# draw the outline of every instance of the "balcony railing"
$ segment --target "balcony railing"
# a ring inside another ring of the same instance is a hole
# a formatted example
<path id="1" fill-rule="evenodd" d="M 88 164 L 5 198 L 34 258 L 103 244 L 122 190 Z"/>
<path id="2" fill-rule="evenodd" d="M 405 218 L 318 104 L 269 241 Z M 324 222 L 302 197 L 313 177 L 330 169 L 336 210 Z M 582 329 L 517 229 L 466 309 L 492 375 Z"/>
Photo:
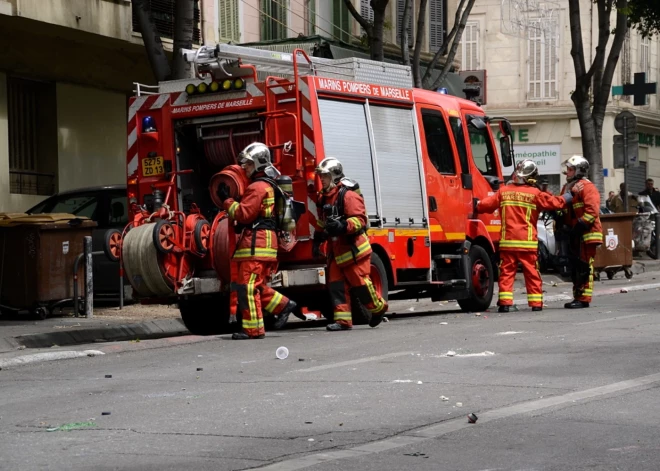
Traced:
<path id="1" fill-rule="evenodd" d="M 42 173 L 30 171 L 10 170 L 10 192 L 14 194 L 42 195 L 47 196 L 55 193 L 55 174 Z"/>

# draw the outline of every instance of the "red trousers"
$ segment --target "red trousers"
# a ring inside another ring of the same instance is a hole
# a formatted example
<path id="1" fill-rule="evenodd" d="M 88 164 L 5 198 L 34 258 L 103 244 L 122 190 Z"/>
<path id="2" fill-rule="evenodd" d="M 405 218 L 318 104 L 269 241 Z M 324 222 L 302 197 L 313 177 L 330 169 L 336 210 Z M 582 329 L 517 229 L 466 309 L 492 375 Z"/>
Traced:
<path id="1" fill-rule="evenodd" d="M 370 268 L 370 257 L 366 257 L 354 263 L 339 267 L 333 258 L 329 259 L 328 274 L 328 283 L 334 310 L 334 322 L 352 327 L 351 304 L 351 290 L 355 291 L 357 297 L 372 315 L 381 315 L 387 311 L 388 305 L 376 290 L 369 276 Z"/>
<path id="2" fill-rule="evenodd" d="M 517 263 L 521 262 L 526 287 L 528 304 L 531 307 L 543 307 L 543 301 L 542 279 L 538 268 L 537 255 L 537 251 L 512 251 L 502 250 L 500 253 L 500 262 L 499 288 L 498 305 L 503 306 L 509 306 L 513 305 L 513 292 L 515 276 L 517 271 Z"/>
<path id="3" fill-rule="evenodd" d="M 580 260 L 588 264 L 588 277 L 584 276 L 579 279 L 575 279 L 573 289 L 573 295 L 575 300 L 591 303 L 592 298 L 594 274 L 594 260 L 597 248 L 597 244 L 587 244 L 581 243 L 579 256 Z"/>
<path id="4" fill-rule="evenodd" d="M 277 262 L 249 261 L 239 262 L 237 267 L 238 275 L 236 286 L 238 309 L 242 317 L 242 329 L 249 337 L 257 337 L 265 334 L 262 310 L 271 315 L 278 315 L 290 300 L 266 284 L 271 274 L 277 268 Z"/>

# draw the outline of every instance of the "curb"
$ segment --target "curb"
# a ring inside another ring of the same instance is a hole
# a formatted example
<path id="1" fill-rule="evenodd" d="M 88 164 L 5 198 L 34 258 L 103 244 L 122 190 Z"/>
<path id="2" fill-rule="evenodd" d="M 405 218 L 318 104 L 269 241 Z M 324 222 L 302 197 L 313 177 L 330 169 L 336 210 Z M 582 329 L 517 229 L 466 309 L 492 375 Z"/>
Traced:
<path id="1" fill-rule="evenodd" d="M 181 319 L 162 319 L 142 323 L 128 324 L 119 324 L 115 326 L 100 328 L 92 328 L 37 334 L 23 335 L 14 337 L 0 338 L 0 352 L 14 351 L 18 348 L 50 348 L 54 346 L 66 346 L 111 341 L 119 341 L 153 339 L 190 335 Z"/>

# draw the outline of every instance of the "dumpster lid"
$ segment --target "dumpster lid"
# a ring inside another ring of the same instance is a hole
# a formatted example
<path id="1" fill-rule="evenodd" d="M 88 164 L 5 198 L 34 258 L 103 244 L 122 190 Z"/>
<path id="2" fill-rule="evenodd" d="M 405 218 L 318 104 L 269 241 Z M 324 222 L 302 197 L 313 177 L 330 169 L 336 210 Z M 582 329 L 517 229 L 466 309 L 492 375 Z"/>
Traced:
<path id="1" fill-rule="evenodd" d="M 47 213 L 30 215 L 24 214 L 21 217 L 20 213 L 2 213 L 0 216 L 0 227 L 12 227 L 22 225 L 52 224 L 63 223 L 71 223 L 71 221 L 76 220 L 86 223 L 84 226 L 97 225 L 87 217 L 82 217 L 67 213 Z M 8 215 L 15 215 L 12 217 L 2 217 Z"/>

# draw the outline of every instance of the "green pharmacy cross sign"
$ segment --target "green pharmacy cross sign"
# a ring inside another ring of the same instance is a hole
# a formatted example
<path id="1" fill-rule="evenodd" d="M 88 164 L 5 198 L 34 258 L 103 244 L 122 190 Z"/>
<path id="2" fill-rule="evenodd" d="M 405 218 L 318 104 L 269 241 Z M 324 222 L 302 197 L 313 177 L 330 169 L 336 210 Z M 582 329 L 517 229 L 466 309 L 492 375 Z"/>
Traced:
<path id="1" fill-rule="evenodd" d="M 646 104 L 646 96 L 652 94 L 656 94 L 657 83 L 646 83 L 646 73 L 634 73 L 634 84 L 627 84 L 620 86 L 612 86 L 612 96 L 622 95 L 625 96 L 634 96 L 634 106 L 641 106 Z"/>

